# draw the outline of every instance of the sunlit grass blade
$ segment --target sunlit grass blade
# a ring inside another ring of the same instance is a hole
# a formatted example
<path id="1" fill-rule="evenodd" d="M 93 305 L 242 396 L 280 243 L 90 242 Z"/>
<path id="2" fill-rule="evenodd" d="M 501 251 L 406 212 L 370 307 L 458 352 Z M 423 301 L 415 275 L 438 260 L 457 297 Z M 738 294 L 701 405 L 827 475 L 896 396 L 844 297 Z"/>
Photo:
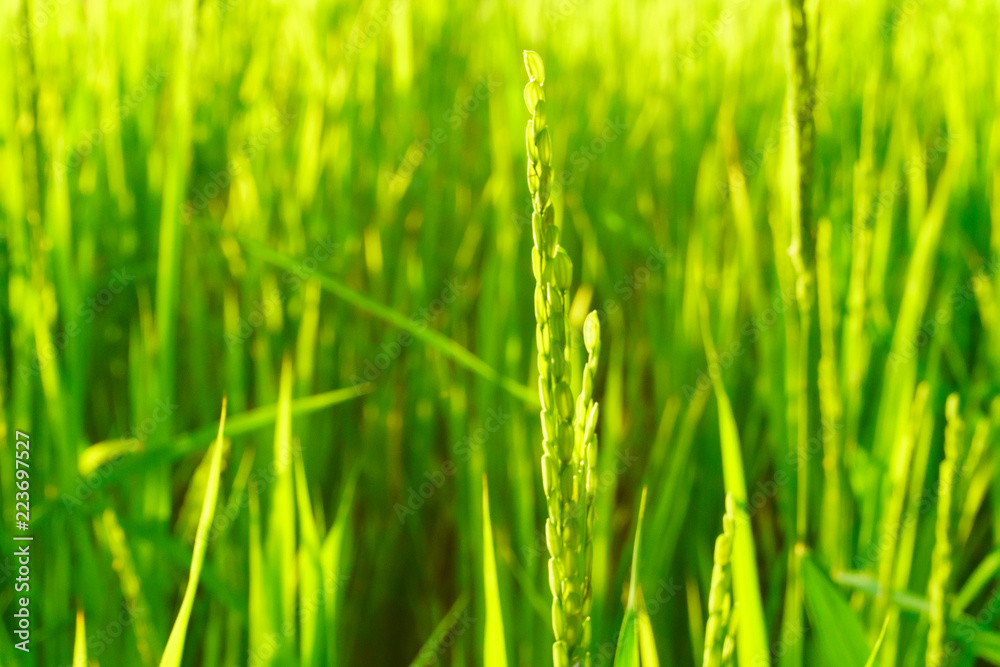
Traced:
<path id="1" fill-rule="evenodd" d="M 274 660 L 290 659 L 282 656 L 295 646 L 295 631 L 297 624 L 294 619 L 297 582 L 296 559 L 296 534 L 295 525 L 296 513 L 294 483 L 292 475 L 292 427 L 291 402 L 293 375 L 290 357 L 286 356 L 282 365 L 278 403 L 278 415 L 275 425 L 273 459 L 274 483 L 267 488 L 271 492 L 270 511 L 265 545 L 266 569 L 269 584 L 273 587 L 273 617 L 278 627 L 291 629 L 284 637 L 280 651 Z"/>
<path id="2" fill-rule="evenodd" d="M 406 316 L 354 290 L 332 277 L 317 272 L 315 278 L 322 288 L 348 303 L 384 321 L 405 331 L 481 377 L 501 387 L 506 391 L 533 407 L 539 407 L 539 399 L 536 392 L 510 378 L 503 376 L 454 340 L 425 326 L 421 326 Z M 237 237 L 241 244 L 248 252 L 271 264 L 287 270 L 298 270 L 299 264 L 296 260 L 250 239 Z"/>
<path id="3" fill-rule="evenodd" d="M 421 648 L 416 657 L 411 663 L 410 667 L 428 667 L 439 662 L 439 656 L 445 650 L 441 643 L 456 624 L 468 605 L 468 596 L 463 593 L 456 600 L 446 614 L 437 625 L 430 636 Z"/>
<path id="4" fill-rule="evenodd" d="M 320 540 L 310 497 L 301 453 L 293 450 L 294 473 L 297 509 L 299 520 L 300 545 L 298 551 L 299 593 L 299 626 L 301 631 L 300 664 L 304 667 L 318 666 L 323 662 L 319 638 L 322 637 L 324 596 L 328 593 L 324 586 L 320 558 Z M 329 594 L 333 594 L 332 586 Z"/>
<path id="5" fill-rule="evenodd" d="M 85 476 L 104 465 L 102 474 L 87 480 L 87 484 L 94 490 L 141 470 L 146 470 L 167 464 L 190 454 L 204 450 L 206 443 L 212 442 L 217 427 L 213 425 L 199 428 L 192 432 L 176 436 L 169 446 L 154 450 L 146 450 L 140 440 L 107 441 L 93 445 L 80 455 L 80 474 Z M 371 383 L 356 387 L 342 388 L 294 400 L 291 405 L 291 413 L 293 417 L 308 415 L 368 394 L 375 388 Z M 224 437 L 230 438 L 248 434 L 273 426 L 278 416 L 279 404 L 275 403 L 251 410 L 227 419 Z M 127 450 L 132 450 L 132 456 L 126 459 L 117 459 Z"/>
<path id="6" fill-rule="evenodd" d="M 137 648 L 143 664 L 154 664 L 157 656 L 160 652 L 161 640 L 150 617 L 155 612 L 149 605 L 144 587 L 136 568 L 136 562 L 123 530 L 114 511 L 109 508 L 105 510 L 102 516 L 104 529 L 109 549 L 116 563 L 116 570 L 120 580 L 122 592 L 126 603 L 133 610 L 132 615 L 135 621 L 135 635 Z"/>
<path id="7" fill-rule="evenodd" d="M 637 619 L 639 639 L 639 644 L 640 658 L 642 667 L 660 667 L 660 664 L 655 641 L 655 634 L 649 614 L 644 603 L 641 603 L 638 610 Z"/>
<path id="8" fill-rule="evenodd" d="M 85 621 L 83 610 L 79 609 L 76 616 L 76 625 L 73 658 L 73 667 L 87 667 L 87 647 Z"/>
<path id="9" fill-rule="evenodd" d="M 711 376 L 718 407 L 724 483 L 727 494 L 731 495 L 734 503 L 736 528 L 733 544 L 733 585 L 734 605 L 740 608 L 740 620 L 737 632 L 737 655 L 741 664 L 755 664 L 762 660 L 769 660 L 768 642 L 757 568 L 756 553 L 750 518 L 747 511 L 747 488 L 739 434 L 734 414 L 720 374 L 716 373 Z M 701 301 L 701 327 L 707 360 L 711 362 L 718 358 L 711 332 L 707 302 Z"/>
<path id="10" fill-rule="evenodd" d="M 641 549 L 642 522 L 645 510 L 647 490 L 644 486 L 641 496 L 634 542 L 631 568 L 628 600 L 617 644 L 614 663 L 618 667 L 639 667 L 642 651 L 640 643 L 640 630 L 638 618 L 638 586 L 637 577 L 639 570 L 638 566 Z"/>
<path id="11" fill-rule="evenodd" d="M 334 523 L 323 542 L 321 549 L 321 564 L 324 588 L 324 618 L 326 626 L 327 658 L 327 667 L 336 667 L 340 662 L 339 626 L 338 621 L 343 586 L 347 579 L 350 564 L 346 544 L 347 539 L 352 527 L 352 511 L 357 480 L 361 467 L 355 467 L 348 479 L 340 498 Z"/>
<path id="12" fill-rule="evenodd" d="M 490 517 L 488 489 L 487 479 L 484 473 L 483 480 L 483 497 L 482 501 L 483 523 L 484 588 L 485 592 L 486 625 L 484 643 L 484 666 L 489 667 L 508 667 L 503 620 L 494 548 L 493 529 Z"/>
<path id="13" fill-rule="evenodd" d="M 805 606 L 811 621 L 811 626 L 817 639 L 817 645 L 827 665 L 831 667 L 859 667 L 865 663 L 869 653 L 862 624 L 850 606 L 827 576 L 814 561 L 811 555 L 803 555 L 801 559 L 803 576 Z"/>
<path id="14" fill-rule="evenodd" d="M 202 512 L 195 538 L 189 577 L 179 612 L 175 621 L 160 663 L 160 667 L 177 667 L 181 665 L 188 626 L 208 544 L 209 532 L 214 517 L 220 482 L 223 447 L 223 434 L 226 417 L 226 401 L 223 397 L 222 407 L 216 443 L 210 455 L 212 462 L 202 507 Z"/>
<path id="15" fill-rule="evenodd" d="M 868 659 L 865 664 L 865 667 L 874 667 L 880 650 L 888 628 L 890 619 L 887 617 L 883 623 L 879 634 L 875 644 L 873 647 Z"/>
<path id="16" fill-rule="evenodd" d="M 978 566 L 968 578 L 953 600 L 951 610 L 952 614 L 963 612 L 974 599 L 981 593 L 1000 570 L 1000 551 L 994 551 L 980 562 Z"/>

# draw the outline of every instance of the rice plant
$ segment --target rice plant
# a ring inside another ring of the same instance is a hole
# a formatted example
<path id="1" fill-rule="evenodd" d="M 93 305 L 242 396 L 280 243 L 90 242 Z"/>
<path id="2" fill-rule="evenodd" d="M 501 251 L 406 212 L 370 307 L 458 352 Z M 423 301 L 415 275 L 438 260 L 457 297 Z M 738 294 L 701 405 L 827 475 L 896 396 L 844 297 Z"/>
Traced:
<path id="1" fill-rule="evenodd" d="M 864 3 L 653 0 L 519 3 L 448 2 L 0 0 L 0 667 L 223 667 L 484 666 L 970 667 L 1000 663 L 1000 99 L 997 3 L 883 0 Z"/>
<path id="2" fill-rule="evenodd" d="M 589 314 L 584 324 L 583 337 L 588 356 L 583 372 L 581 391 L 575 402 L 570 389 L 570 363 L 569 290 L 572 280 L 572 261 L 559 243 L 560 230 L 554 222 L 554 208 L 550 199 L 552 182 L 551 145 L 544 88 L 545 70 L 541 57 L 531 50 L 523 53 L 529 81 L 524 90 L 524 100 L 532 116 L 527 125 L 528 184 L 532 199 L 532 268 L 536 283 L 534 296 L 542 431 L 542 480 L 549 516 L 544 527 L 549 557 L 549 586 L 552 597 L 553 663 L 558 667 L 589 663 L 592 600 L 591 573 L 595 511 L 597 448 L 596 430 L 598 411 L 593 395 L 600 345 L 600 324 L 596 311 Z"/>

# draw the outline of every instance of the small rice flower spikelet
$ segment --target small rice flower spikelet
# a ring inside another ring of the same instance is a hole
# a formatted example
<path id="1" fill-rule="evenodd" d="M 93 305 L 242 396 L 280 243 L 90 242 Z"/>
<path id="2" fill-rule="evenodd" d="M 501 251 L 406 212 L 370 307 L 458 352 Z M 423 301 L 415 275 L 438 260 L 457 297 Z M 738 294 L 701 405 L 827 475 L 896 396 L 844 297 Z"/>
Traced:
<path id="1" fill-rule="evenodd" d="M 944 447 L 944 459 L 940 465 L 935 543 L 932 555 L 931 573 L 928 585 L 929 620 L 926 659 L 927 667 L 939 667 L 944 664 L 947 657 L 944 650 L 947 616 L 945 600 L 952 571 L 951 521 L 953 494 L 958 476 L 965 425 L 959 413 L 959 396 L 953 393 L 946 400 L 946 425 Z"/>
<path id="2" fill-rule="evenodd" d="M 718 537 L 715 544 L 714 561 L 708 604 L 708 618 L 705 631 L 703 667 L 719 667 L 732 664 L 735 641 L 735 624 L 732 617 L 732 571 L 731 562 L 733 542 L 735 532 L 734 503 L 732 496 L 727 494 L 726 503 L 726 512 L 723 518 L 723 531 Z"/>

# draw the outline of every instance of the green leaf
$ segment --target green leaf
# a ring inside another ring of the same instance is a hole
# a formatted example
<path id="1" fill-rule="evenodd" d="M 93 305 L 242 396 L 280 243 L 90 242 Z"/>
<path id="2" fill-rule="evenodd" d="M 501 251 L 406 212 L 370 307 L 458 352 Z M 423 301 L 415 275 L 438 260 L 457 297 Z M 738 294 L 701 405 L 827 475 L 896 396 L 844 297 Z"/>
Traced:
<path id="1" fill-rule="evenodd" d="M 740 608 L 740 621 L 737 631 L 737 653 L 740 664 L 754 665 L 761 664 L 761 660 L 770 662 L 770 651 L 768 643 L 756 561 L 756 552 L 750 520 L 747 511 L 747 493 L 743 460 L 738 429 L 729 398 L 720 373 L 712 373 L 712 382 L 718 406 L 719 426 L 722 456 L 724 485 L 727 493 L 732 495 L 735 506 L 736 529 L 733 546 L 733 591 L 734 605 Z M 707 300 L 701 302 L 701 327 L 707 360 L 712 361 L 718 358 L 710 327 Z"/>
<path id="2" fill-rule="evenodd" d="M 486 625 L 484 645 L 484 667 L 507 667 L 507 660 L 501 604 L 494 549 L 492 527 L 490 516 L 487 479 L 484 473 L 483 480 L 483 497 L 482 506 L 483 514 L 484 578 L 486 605 Z"/>
<path id="3" fill-rule="evenodd" d="M 219 488 L 222 463 L 223 436 L 226 413 L 226 398 L 223 399 L 217 438 L 214 449 L 205 456 L 212 456 L 211 470 L 206 488 L 202 511 L 195 539 L 189 578 L 180 609 L 169 638 L 160 663 L 160 667 L 179 667 L 182 659 L 187 629 L 208 544 L 209 531 L 215 514 L 215 509 Z"/>
<path id="4" fill-rule="evenodd" d="M 322 288 L 347 303 L 405 331 L 486 380 L 499 386 L 528 405 L 537 408 L 541 408 L 537 391 L 501 374 L 456 341 L 396 311 L 373 300 L 331 277 L 317 272 L 313 277 Z M 251 254 L 270 264 L 291 271 L 301 271 L 301 263 L 254 240 L 237 236 L 239 243 Z"/>
<path id="5" fill-rule="evenodd" d="M 275 658 L 276 662 L 287 660 L 288 656 L 282 657 L 282 653 L 291 650 L 296 644 L 295 638 L 297 625 L 295 618 L 296 590 L 296 509 L 293 475 L 291 398 L 293 374 L 290 356 L 286 355 L 283 361 L 278 400 L 278 416 L 275 424 L 274 445 L 272 466 L 274 477 L 267 534 L 265 540 L 265 570 L 272 588 L 270 599 L 277 627 L 289 628 Z"/>
<path id="6" fill-rule="evenodd" d="M 468 604 L 468 596 L 464 592 L 453 604 L 451 608 L 438 624 L 430 636 L 421 648 L 410 667 L 427 667 L 438 663 L 440 654 L 444 649 L 441 644 L 458 621 Z"/>
<path id="7" fill-rule="evenodd" d="M 84 615 L 82 609 L 77 611 L 73 659 L 73 667 L 87 667 L 87 656 L 86 635 Z"/>
<path id="8" fill-rule="evenodd" d="M 637 581 L 638 566 L 641 543 L 641 530 L 645 509 L 647 490 L 644 486 L 641 496 L 634 543 L 630 579 L 629 595 L 626 609 L 618 639 L 614 663 L 616 667 L 639 667 L 641 653 L 639 620 L 638 622 Z"/>
<path id="9" fill-rule="evenodd" d="M 878 654 L 884 640 L 889 624 L 889 617 L 887 616 L 882 626 L 880 633 L 865 665 L 865 667 L 874 667 Z"/>
<path id="10" fill-rule="evenodd" d="M 300 664 L 304 667 L 322 664 L 323 644 L 322 640 L 324 591 L 321 563 L 321 548 L 318 530 L 309 494 L 304 465 L 301 454 L 298 450 L 293 450 L 294 474 L 300 534 L 300 542 L 298 558 L 299 584 L 298 588 L 299 600 L 299 624 L 301 632 L 300 653 Z"/>
<path id="11" fill-rule="evenodd" d="M 831 667 L 860 667 L 865 664 L 869 654 L 863 626 L 836 586 L 814 561 L 809 554 L 801 555 L 802 560 L 805 604 L 820 651 L 827 665 Z"/>
<path id="12" fill-rule="evenodd" d="M 321 562 L 325 595 L 325 604 L 324 608 L 326 628 L 326 639 L 328 646 L 328 666 L 335 667 L 338 663 L 338 639 L 339 635 L 338 618 L 340 607 L 341 589 L 348 576 L 349 564 L 349 557 L 345 543 L 351 530 L 352 508 L 357 479 L 361 469 L 359 465 L 354 468 L 349 476 L 339 501 L 336 517 L 321 547 Z"/>
<path id="13" fill-rule="evenodd" d="M 650 617 L 643 602 L 639 606 L 637 618 L 638 626 L 639 640 L 641 663 L 643 667 L 660 667 L 655 642 L 655 637 Z"/>

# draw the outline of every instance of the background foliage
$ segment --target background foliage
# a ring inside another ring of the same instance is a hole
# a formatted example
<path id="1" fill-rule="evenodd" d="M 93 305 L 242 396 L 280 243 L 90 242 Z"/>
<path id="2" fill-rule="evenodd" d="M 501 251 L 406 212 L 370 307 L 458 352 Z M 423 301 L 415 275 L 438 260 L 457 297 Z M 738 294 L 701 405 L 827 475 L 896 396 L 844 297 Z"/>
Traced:
<path id="1" fill-rule="evenodd" d="M 185 665 L 483 665 L 493 564 L 484 558 L 484 472 L 507 663 L 540 666 L 551 656 L 537 401 L 521 50 L 530 47 L 544 56 L 558 223 L 574 265 L 573 327 L 593 308 L 602 319 L 600 479 L 594 565 L 594 664 L 609 664 L 628 597 L 638 498 L 649 487 L 637 581 L 661 661 L 699 665 L 715 539 L 721 529 L 725 492 L 715 378 L 728 392 L 739 438 L 772 663 L 784 662 L 804 643 L 806 665 L 830 659 L 830 628 L 851 627 L 871 645 L 891 611 L 881 664 L 923 665 L 946 396 L 959 392 L 970 461 L 957 475 L 952 586 L 976 630 L 956 641 L 958 665 L 992 654 L 1000 504 L 993 401 L 1000 364 L 997 167 L 996 3 L 929 0 L 823 3 L 818 27 L 814 203 L 819 218 L 819 327 L 813 327 L 813 362 L 827 358 L 823 376 L 813 374 L 809 563 L 805 636 L 781 637 L 788 563 L 795 546 L 794 278 L 787 254 L 793 167 L 787 109 L 787 8 L 780 2 L 481 2 L 193 0 L 6 0 L 0 4 L 0 355 L 0 505 L 3 509 L 0 664 L 70 665 L 77 610 L 84 612 L 89 659 L 104 665 L 157 665 L 183 597 L 224 394 L 229 407 L 219 499 L 186 641 Z M 14 430 L 32 435 L 33 653 L 11 649 Z M 874 596 L 878 580 L 889 581 L 896 595 Z M 584 356 L 576 340 L 574 378 Z M 718 354 L 705 356 L 708 331 Z"/>

